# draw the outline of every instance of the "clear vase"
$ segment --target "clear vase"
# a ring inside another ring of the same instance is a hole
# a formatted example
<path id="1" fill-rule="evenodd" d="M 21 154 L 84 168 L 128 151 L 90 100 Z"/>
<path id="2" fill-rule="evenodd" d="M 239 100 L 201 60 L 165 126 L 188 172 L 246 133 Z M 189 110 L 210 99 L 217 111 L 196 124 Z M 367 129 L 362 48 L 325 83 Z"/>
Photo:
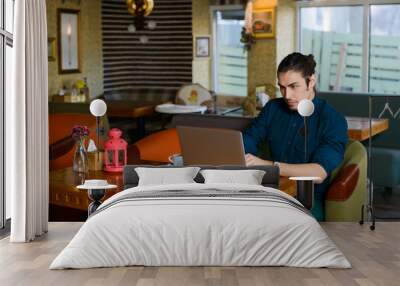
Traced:
<path id="1" fill-rule="evenodd" d="M 78 174 L 82 181 L 83 180 L 84 180 L 89 169 L 88 162 L 88 158 L 87 153 L 84 142 L 84 139 L 81 139 L 76 142 L 75 151 L 73 159 L 73 171 Z"/>

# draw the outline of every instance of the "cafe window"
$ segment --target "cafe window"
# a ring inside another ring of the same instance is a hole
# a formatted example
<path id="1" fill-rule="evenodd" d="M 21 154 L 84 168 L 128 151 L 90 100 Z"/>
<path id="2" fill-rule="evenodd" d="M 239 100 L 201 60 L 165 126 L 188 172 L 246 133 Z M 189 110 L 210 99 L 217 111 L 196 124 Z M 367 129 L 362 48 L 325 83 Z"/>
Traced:
<path id="1" fill-rule="evenodd" d="M 299 3 L 299 48 L 302 53 L 314 55 L 317 63 L 318 87 L 319 91 L 365 92 L 387 94 L 399 94 L 400 88 L 400 1 L 391 1 L 386 4 L 384 0 L 375 5 L 376 1 L 308 1 Z"/>
<path id="2" fill-rule="evenodd" d="M 244 46 L 240 41 L 242 28 L 244 25 L 244 12 L 242 7 L 236 7 L 213 11 L 213 42 L 214 46 L 213 51 L 213 88 L 217 94 L 224 95 L 247 96 L 247 51 L 244 50 Z"/>
<path id="3" fill-rule="evenodd" d="M 396 94 L 400 93 L 400 4 L 395 5 L 370 5 L 370 52 L 369 75 L 369 91 L 373 93 L 381 93 Z"/>

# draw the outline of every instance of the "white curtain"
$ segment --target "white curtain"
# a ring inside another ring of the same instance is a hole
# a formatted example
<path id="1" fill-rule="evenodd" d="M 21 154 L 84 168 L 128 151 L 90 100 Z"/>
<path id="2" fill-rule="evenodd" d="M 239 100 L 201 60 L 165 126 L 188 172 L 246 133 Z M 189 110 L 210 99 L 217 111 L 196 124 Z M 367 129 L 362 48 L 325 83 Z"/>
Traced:
<path id="1" fill-rule="evenodd" d="M 11 233 L 10 242 L 26 242 L 30 241 L 46 232 L 48 228 L 48 124 L 48 79 L 47 44 L 46 0 L 16 0 L 15 4 L 14 33 L 14 75 L 13 80 L 14 94 L 6 99 L 6 187 L 11 189 Z"/>

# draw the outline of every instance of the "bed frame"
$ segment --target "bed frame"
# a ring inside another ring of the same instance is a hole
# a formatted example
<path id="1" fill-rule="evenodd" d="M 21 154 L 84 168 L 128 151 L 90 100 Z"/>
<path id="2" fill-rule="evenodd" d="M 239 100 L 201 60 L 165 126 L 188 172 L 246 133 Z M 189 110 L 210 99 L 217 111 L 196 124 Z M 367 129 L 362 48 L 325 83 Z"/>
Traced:
<path id="1" fill-rule="evenodd" d="M 266 173 L 262 180 L 262 185 L 266 187 L 270 187 L 274 188 L 279 189 L 279 181 L 280 177 L 279 172 L 279 168 L 276 166 L 254 166 L 250 167 L 238 166 L 198 166 L 202 169 L 213 169 L 236 170 L 255 169 L 260 170 L 264 170 Z M 136 167 L 144 167 L 155 168 L 153 167 L 162 168 L 182 168 L 169 165 L 156 166 L 150 165 L 125 165 L 123 173 L 123 179 L 124 189 L 135 187 L 138 185 L 139 178 L 135 170 Z M 200 173 L 194 178 L 197 183 L 204 183 L 204 179 Z"/>

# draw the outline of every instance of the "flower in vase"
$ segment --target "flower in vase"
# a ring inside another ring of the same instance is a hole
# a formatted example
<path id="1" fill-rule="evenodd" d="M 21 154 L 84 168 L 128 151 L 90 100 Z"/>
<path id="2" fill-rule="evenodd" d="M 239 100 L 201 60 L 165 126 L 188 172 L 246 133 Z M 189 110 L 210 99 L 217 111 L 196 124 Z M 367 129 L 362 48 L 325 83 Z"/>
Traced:
<path id="1" fill-rule="evenodd" d="M 89 130 L 87 126 L 83 126 L 77 125 L 73 127 L 71 136 L 73 136 L 71 137 L 77 141 L 80 140 L 82 140 L 88 137 L 89 133 Z"/>

